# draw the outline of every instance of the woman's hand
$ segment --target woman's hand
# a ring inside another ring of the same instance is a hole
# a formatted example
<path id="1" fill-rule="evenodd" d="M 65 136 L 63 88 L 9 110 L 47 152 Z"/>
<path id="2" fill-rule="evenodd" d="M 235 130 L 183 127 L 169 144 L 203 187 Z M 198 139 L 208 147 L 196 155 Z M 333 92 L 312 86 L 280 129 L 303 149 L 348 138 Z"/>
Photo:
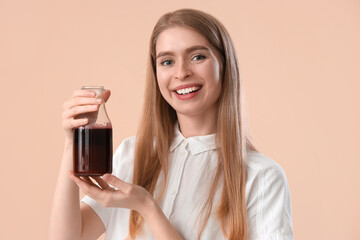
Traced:
<path id="1" fill-rule="evenodd" d="M 88 118 L 76 118 L 81 114 L 97 111 L 99 106 L 102 102 L 102 99 L 96 98 L 96 93 L 92 91 L 86 90 L 76 90 L 73 94 L 70 99 L 63 104 L 62 122 L 67 138 L 71 139 L 72 135 L 73 129 L 84 125 L 88 123 Z M 111 93 L 109 89 L 104 94 L 104 101 L 106 102 L 109 98 Z"/>
<path id="2" fill-rule="evenodd" d="M 115 176 L 110 174 L 106 174 L 102 177 L 92 177 L 99 185 L 94 184 L 89 177 L 76 177 L 72 171 L 69 172 L 71 178 L 79 187 L 83 193 L 89 196 L 105 207 L 112 207 L 125 208 L 138 211 L 142 215 L 144 216 L 149 208 L 148 208 L 154 201 L 153 197 L 143 187 L 133 184 L 127 183 L 123 181 Z"/>
<path id="3" fill-rule="evenodd" d="M 151 195 L 143 187 L 133 184 L 127 183 L 112 175 L 106 174 L 102 177 L 92 177 L 97 182 L 99 186 L 93 183 L 89 177 L 76 177 L 71 170 L 70 173 L 70 177 L 79 187 L 83 193 L 91 197 L 103 206 L 106 207 L 114 207 L 131 209 L 139 212 L 147 223 L 155 238 L 159 240 L 166 240 L 170 239 L 175 240 L 182 240 L 182 238 L 177 231 L 171 224 Z"/>

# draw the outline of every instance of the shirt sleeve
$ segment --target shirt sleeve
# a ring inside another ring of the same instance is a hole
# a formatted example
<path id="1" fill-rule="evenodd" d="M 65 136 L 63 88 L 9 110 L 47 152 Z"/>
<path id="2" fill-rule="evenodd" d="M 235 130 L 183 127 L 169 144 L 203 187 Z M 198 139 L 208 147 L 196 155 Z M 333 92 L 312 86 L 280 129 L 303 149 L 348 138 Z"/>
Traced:
<path id="1" fill-rule="evenodd" d="M 134 153 L 135 137 L 131 137 L 124 140 L 117 149 L 113 157 L 113 170 L 112 174 L 116 176 L 124 181 L 129 181 L 129 177 L 132 182 L 133 161 Z M 106 229 L 107 229 L 113 212 L 115 208 L 108 208 L 104 207 L 95 200 L 88 196 L 86 196 L 80 200 L 85 203 L 91 207 L 101 219 Z"/>
<path id="2" fill-rule="evenodd" d="M 251 196 L 249 196 L 250 204 L 248 210 L 249 224 L 253 225 L 249 227 L 249 240 L 293 240 L 292 221 L 290 194 L 286 176 L 282 168 L 274 162 L 275 163 L 262 169 L 258 172 L 253 180 L 252 187 Z"/>

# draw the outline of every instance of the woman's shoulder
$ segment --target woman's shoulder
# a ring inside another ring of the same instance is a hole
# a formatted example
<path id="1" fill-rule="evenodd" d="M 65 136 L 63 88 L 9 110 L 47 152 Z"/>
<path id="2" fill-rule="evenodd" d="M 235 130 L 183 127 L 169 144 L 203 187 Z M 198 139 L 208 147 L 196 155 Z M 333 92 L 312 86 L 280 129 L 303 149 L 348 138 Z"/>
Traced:
<path id="1" fill-rule="evenodd" d="M 120 151 L 131 149 L 133 149 L 135 145 L 136 136 L 131 136 L 129 137 L 128 137 L 122 140 L 120 144 L 117 148 L 115 154 Z"/>
<path id="2" fill-rule="evenodd" d="M 248 187 L 252 188 L 262 182 L 265 182 L 270 185 L 275 183 L 285 188 L 288 188 L 287 178 L 285 173 L 282 167 L 275 161 L 269 157 L 257 151 L 251 151 L 247 153 L 246 164 L 246 179 Z"/>
<path id="3" fill-rule="evenodd" d="M 249 226 L 249 238 L 252 239 L 258 238 L 262 239 L 266 238 L 277 239 L 293 239 L 292 230 L 292 219 L 290 193 L 286 175 L 282 167 L 275 161 L 262 153 L 254 151 L 250 151 L 247 155 L 246 195 Z"/>
<path id="4" fill-rule="evenodd" d="M 284 172 L 281 166 L 275 161 L 269 157 L 260 152 L 256 151 L 249 151 L 247 154 L 246 160 L 247 170 L 252 172 L 256 172 L 257 173 L 267 171 L 272 171 L 270 170 L 276 171 L 282 174 Z"/>
<path id="5" fill-rule="evenodd" d="M 246 167 L 246 186 L 248 193 L 248 198 L 258 198 L 259 194 L 263 195 L 265 191 L 268 195 L 272 191 L 279 192 L 281 191 L 287 194 L 284 195 L 289 195 L 289 188 L 286 175 L 283 169 L 277 162 L 265 155 L 259 152 L 255 151 L 247 152 Z"/>

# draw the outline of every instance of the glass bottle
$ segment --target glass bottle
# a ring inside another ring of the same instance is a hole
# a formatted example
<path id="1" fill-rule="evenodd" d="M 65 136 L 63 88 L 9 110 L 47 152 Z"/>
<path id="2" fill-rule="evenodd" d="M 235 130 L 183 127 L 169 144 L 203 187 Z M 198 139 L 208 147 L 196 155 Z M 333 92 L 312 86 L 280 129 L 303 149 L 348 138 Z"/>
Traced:
<path id="1" fill-rule="evenodd" d="M 88 118 L 89 122 L 85 125 L 74 129 L 73 166 L 75 176 L 100 176 L 106 173 L 112 173 L 112 156 L 113 152 L 112 139 L 112 126 L 106 111 L 104 97 L 105 89 L 101 86 L 83 86 L 81 90 L 88 90 L 96 92 L 96 98 L 102 98 L 103 100 L 101 104 L 96 112 L 91 112 L 79 115 L 77 118 Z"/>

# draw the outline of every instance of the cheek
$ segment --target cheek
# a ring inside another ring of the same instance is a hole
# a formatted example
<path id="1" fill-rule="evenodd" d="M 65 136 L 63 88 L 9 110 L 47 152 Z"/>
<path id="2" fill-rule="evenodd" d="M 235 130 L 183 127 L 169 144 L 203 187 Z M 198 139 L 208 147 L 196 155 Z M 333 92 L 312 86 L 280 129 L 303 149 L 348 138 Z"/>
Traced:
<path id="1" fill-rule="evenodd" d="M 169 87 L 171 76 L 170 72 L 161 70 L 159 71 L 158 71 L 156 76 L 157 78 L 158 84 L 160 89 L 167 90 L 169 89 Z"/>
<path id="2" fill-rule="evenodd" d="M 220 68 L 219 64 L 213 62 L 207 66 L 206 69 L 204 69 L 203 73 L 206 77 L 207 80 L 208 78 L 209 84 L 216 86 L 217 85 L 221 85 L 221 77 Z"/>
<path id="3" fill-rule="evenodd" d="M 165 99 L 168 94 L 168 85 L 166 80 L 161 74 L 157 74 L 157 83 L 159 87 L 161 94 Z"/>
<path id="4" fill-rule="evenodd" d="M 218 99 L 221 93 L 222 83 L 222 79 L 220 71 L 220 67 L 218 64 L 214 63 L 210 66 L 209 67 L 207 73 L 208 84 L 211 86 L 210 89 L 211 94 L 214 98 Z"/>

